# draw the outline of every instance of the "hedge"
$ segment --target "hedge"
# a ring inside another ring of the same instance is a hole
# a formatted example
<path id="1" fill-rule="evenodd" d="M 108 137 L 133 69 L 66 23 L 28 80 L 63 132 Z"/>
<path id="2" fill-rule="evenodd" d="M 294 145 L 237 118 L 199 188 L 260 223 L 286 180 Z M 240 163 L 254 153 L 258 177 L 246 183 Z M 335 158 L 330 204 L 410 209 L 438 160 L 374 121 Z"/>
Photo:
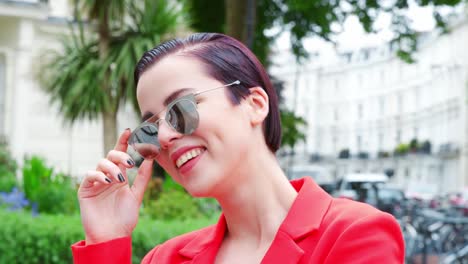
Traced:
<path id="1" fill-rule="evenodd" d="M 11 212 L 0 210 L 0 263 L 72 263 L 72 257 L 70 245 L 84 238 L 83 230 L 80 221 L 79 215 L 74 216 L 56 215 L 43 215 L 33 216 L 27 212 Z M 146 219 L 140 219 L 136 229 L 133 234 L 133 263 L 139 263 L 146 253 L 156 245 L 161 243 L 177 235 L 206 226 L 215 222 L 218 219 L 206 219 L 202 219 L 181 221 L 157 221 Z"/>

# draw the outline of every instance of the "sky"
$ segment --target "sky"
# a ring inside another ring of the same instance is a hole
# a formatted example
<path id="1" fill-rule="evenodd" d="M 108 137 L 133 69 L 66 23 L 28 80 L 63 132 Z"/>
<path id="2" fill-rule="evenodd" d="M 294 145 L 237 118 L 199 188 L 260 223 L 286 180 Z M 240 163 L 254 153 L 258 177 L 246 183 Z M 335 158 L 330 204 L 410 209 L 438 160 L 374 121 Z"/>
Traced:
<path id="1" fill-rule="evenodd" d="M 391 16 L 387 14 L 382 14 L 375 23 L 375 27 L 379 32 L 376 34 L 366 34 L 356 17 L 349 17 L 345 22 L 343 26 L 343 32 L 335 37 L 336 39 L 340 50 L 353 50 L 367 46 L 376 46 L 381 45 L 390 40 L 392 36 L 392 34 L 389 28 Z M 410 8 L 408 12 L 409 17 L 413 20 L 411 27 L 418 31 L 429 31 L 433 29 L 435 25 L 432 15 L 433 9 L 429 7 L 419 7 L 414 4 L 410 4 Z M 304 43 L 309 52 L 317 51 L 322 52 L 326 52 L 333 49 L 333 45 L 313 36 L 312 38 L 307 38 Z M 290 47 L 288 32 L 284 32 L 278 39 L 276 44 L 277 50 L 288 50 Z"/>

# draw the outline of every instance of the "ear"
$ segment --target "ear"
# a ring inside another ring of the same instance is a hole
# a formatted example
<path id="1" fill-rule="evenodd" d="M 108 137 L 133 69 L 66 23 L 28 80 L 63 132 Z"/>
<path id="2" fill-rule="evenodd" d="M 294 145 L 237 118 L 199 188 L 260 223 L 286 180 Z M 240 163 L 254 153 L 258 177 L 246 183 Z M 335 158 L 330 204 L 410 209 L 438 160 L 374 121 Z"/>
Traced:
<path id="1" fill-rule="evenodd" d="M 267 94 L 262 87 L 253 87 L 249 89 L 251 94 L 245 100 L 248 106 L 249 110 L 250 121 L 253 126 L 261 125 L 267 116 L 269 111 L 269 98 Z"/>

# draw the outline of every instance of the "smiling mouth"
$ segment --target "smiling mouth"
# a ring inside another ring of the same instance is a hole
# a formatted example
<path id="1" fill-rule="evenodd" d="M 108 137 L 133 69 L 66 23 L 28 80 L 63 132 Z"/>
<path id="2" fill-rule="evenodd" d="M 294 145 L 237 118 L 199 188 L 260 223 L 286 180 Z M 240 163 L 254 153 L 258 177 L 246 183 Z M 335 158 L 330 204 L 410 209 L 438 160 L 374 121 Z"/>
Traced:
<path id="1" fill-rule="evenodd" d="M 185 163 L 194 158 L 195 158 L 205 151 L 204 150 L 203 148 L 194 148 L 196 149 L 192 149 L 186 152 L 177 159 L 176 163 L 176 167 L 179 168 L 185 164 Z"/>

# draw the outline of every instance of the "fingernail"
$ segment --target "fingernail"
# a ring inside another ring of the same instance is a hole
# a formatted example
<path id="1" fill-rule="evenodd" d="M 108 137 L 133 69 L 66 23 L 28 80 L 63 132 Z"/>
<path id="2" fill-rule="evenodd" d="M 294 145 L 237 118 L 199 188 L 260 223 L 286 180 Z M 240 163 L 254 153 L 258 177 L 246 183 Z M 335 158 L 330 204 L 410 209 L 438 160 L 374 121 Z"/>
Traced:
<path id="1" fill-rule="evenodd" d="M 130 131 L 132 129 L 129 128 L 124 129 Z"/>
<path id="2" fill-rule="evenodd" d="M 105 180 L 106 182 L 111 183 L 111 180 L 110 179 L 106 177 Z"/>
<path id="3" fill-rule="evenodd" d="M 128 165 L 133 166 L 135 165 L 135 163 L 132 159 L 128 159 L 127 162 Z"/>
<path id="4" fill-rule="evenodd" d="M 122 174 L 120 172 L 118 175 L 118 178 L 120 182 L 124 182 L 125 180 Z"/>

